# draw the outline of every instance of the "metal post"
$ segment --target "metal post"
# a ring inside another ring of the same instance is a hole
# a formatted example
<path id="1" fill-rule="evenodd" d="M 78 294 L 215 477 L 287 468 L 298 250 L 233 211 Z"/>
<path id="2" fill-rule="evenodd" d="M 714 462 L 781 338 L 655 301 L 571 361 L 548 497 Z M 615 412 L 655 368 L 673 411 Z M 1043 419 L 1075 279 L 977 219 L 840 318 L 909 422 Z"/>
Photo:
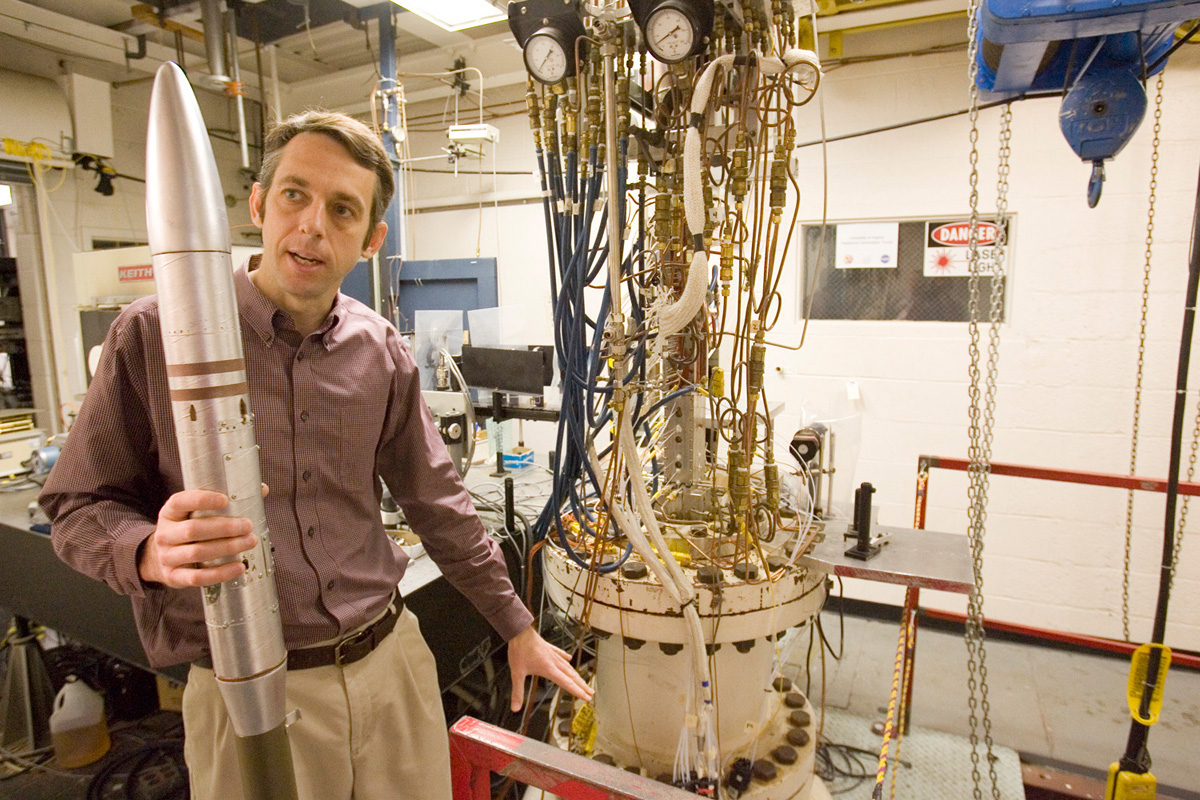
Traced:
<path id="1" fill-rule="evenodd" d="M 383 143 L 392 161 L 395 181 L 395 192 L 385 215 L 388 229 L 382 255 L 382 285 L 377 285 L 375 291 L 382 296 L 389 295 L 394 285 L 394 276 L 402 264 L 405 250 L 406 232 L 404 224 L 405 188 L 400 164 L 401 142 L 397 140 L 395 133 L 399 124 L 399 92 L 385 103 L 385 129 L 382 135 Z M 393 11 L 391 5 L 384 5 L 378 19 L 381 83 L 388 88 L 398 90 L 396 52 L 395 42 L 396 34 L 392 16 Z M 393 310 L 399 308 L 399 298 L 391 298 Z"/>

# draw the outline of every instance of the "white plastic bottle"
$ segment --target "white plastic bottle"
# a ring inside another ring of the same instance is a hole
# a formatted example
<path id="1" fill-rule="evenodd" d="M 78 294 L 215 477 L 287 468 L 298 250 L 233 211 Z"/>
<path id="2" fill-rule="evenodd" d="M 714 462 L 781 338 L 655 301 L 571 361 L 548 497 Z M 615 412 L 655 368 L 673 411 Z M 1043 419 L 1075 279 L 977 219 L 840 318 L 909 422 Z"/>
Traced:
<path id="1" fill-rule="evenodd" d="M 49 725 L 59 767 L 74 768 L 91 764 L 105 755 L 111 746 L 105 714 L 103 696 L 91 689 L 86 683 L 71 674 L 55 699 Z"/>

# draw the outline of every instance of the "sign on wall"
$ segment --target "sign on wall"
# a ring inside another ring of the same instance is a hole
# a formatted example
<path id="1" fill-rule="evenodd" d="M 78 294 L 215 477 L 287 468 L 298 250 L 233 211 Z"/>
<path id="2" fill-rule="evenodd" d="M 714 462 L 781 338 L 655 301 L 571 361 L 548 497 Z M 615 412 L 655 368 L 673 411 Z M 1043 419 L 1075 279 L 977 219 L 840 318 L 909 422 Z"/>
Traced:
<path id="1" fill-rule="evenodd" d="M 811 319 L 969 321 L 970 315 L 969 224 L 965 219 L 940 218 L 925 220 L 874 223 L 837 223 L 805 225 L 802 230 L 804 276 L 801 282 L 801 313 Z M 981 280 L 979 289 L 984 298 L 991 297 L 998 229 L 994 219 L 982 219 L 979 230 Z M 1005 279 L 1011 279 L 1014 252 L 1011 246 L 1005 249 Z M 1011 244 L 1013 217 L 1008 218 L 1006 242 Z"/>
<path id="2" fill-rule="evenodd" d="M 886 223 L 855 223 L 838 225 L 836 231 L 836 247 L 835 264 L 838 269 L 888 268 L 895 268 L 897 264 L 898 238 L 899 224 L 894 222 Z"/>
<path id="3" fill-rule="evenodd" d="M 932 220 L 925 223 L 926 233 L 924 272 L 925 277 L 958 277 L 969 276 L 970 220 Z M 979 271 L 981 275 L 991 275 L 995 269 L 996 246 L 999 229 L 994 220 L 980 219 L 978 226 Z"/>

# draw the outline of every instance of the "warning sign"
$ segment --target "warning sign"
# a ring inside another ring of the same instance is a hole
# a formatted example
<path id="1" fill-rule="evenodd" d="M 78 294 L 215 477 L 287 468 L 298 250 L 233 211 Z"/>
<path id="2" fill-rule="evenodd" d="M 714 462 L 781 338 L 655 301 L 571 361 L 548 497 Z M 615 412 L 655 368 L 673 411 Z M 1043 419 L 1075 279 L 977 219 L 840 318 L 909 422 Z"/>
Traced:
<path id="1" fill-rule="evenodd" d="M 969 220 L 926 221 L 926 236 L 923 274 L 927 277 L 965 277 L 970 275 L 969 255 L 970 233 L 971 226 Z M 980 219 L 978 226 L 979 266 L 980 274 L 991 275 L 995 268 L 995 252 L 999 229 L 994 219 Z M 1011 243 L 1011 221 L 1005 221 L 1005 243 Z"/>

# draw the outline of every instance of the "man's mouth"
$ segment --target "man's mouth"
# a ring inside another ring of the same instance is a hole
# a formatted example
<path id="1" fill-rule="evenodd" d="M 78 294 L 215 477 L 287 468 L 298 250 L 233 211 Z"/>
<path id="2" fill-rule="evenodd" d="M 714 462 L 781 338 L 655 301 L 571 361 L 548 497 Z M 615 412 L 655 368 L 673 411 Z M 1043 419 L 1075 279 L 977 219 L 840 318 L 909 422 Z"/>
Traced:
<path id="1" fill-rule="evenodd" d="M 291 254 L 294 259 L 302 266 L 315 266 L 323 262 L 319 259 L 309 258 L 293 251 Z"/>

